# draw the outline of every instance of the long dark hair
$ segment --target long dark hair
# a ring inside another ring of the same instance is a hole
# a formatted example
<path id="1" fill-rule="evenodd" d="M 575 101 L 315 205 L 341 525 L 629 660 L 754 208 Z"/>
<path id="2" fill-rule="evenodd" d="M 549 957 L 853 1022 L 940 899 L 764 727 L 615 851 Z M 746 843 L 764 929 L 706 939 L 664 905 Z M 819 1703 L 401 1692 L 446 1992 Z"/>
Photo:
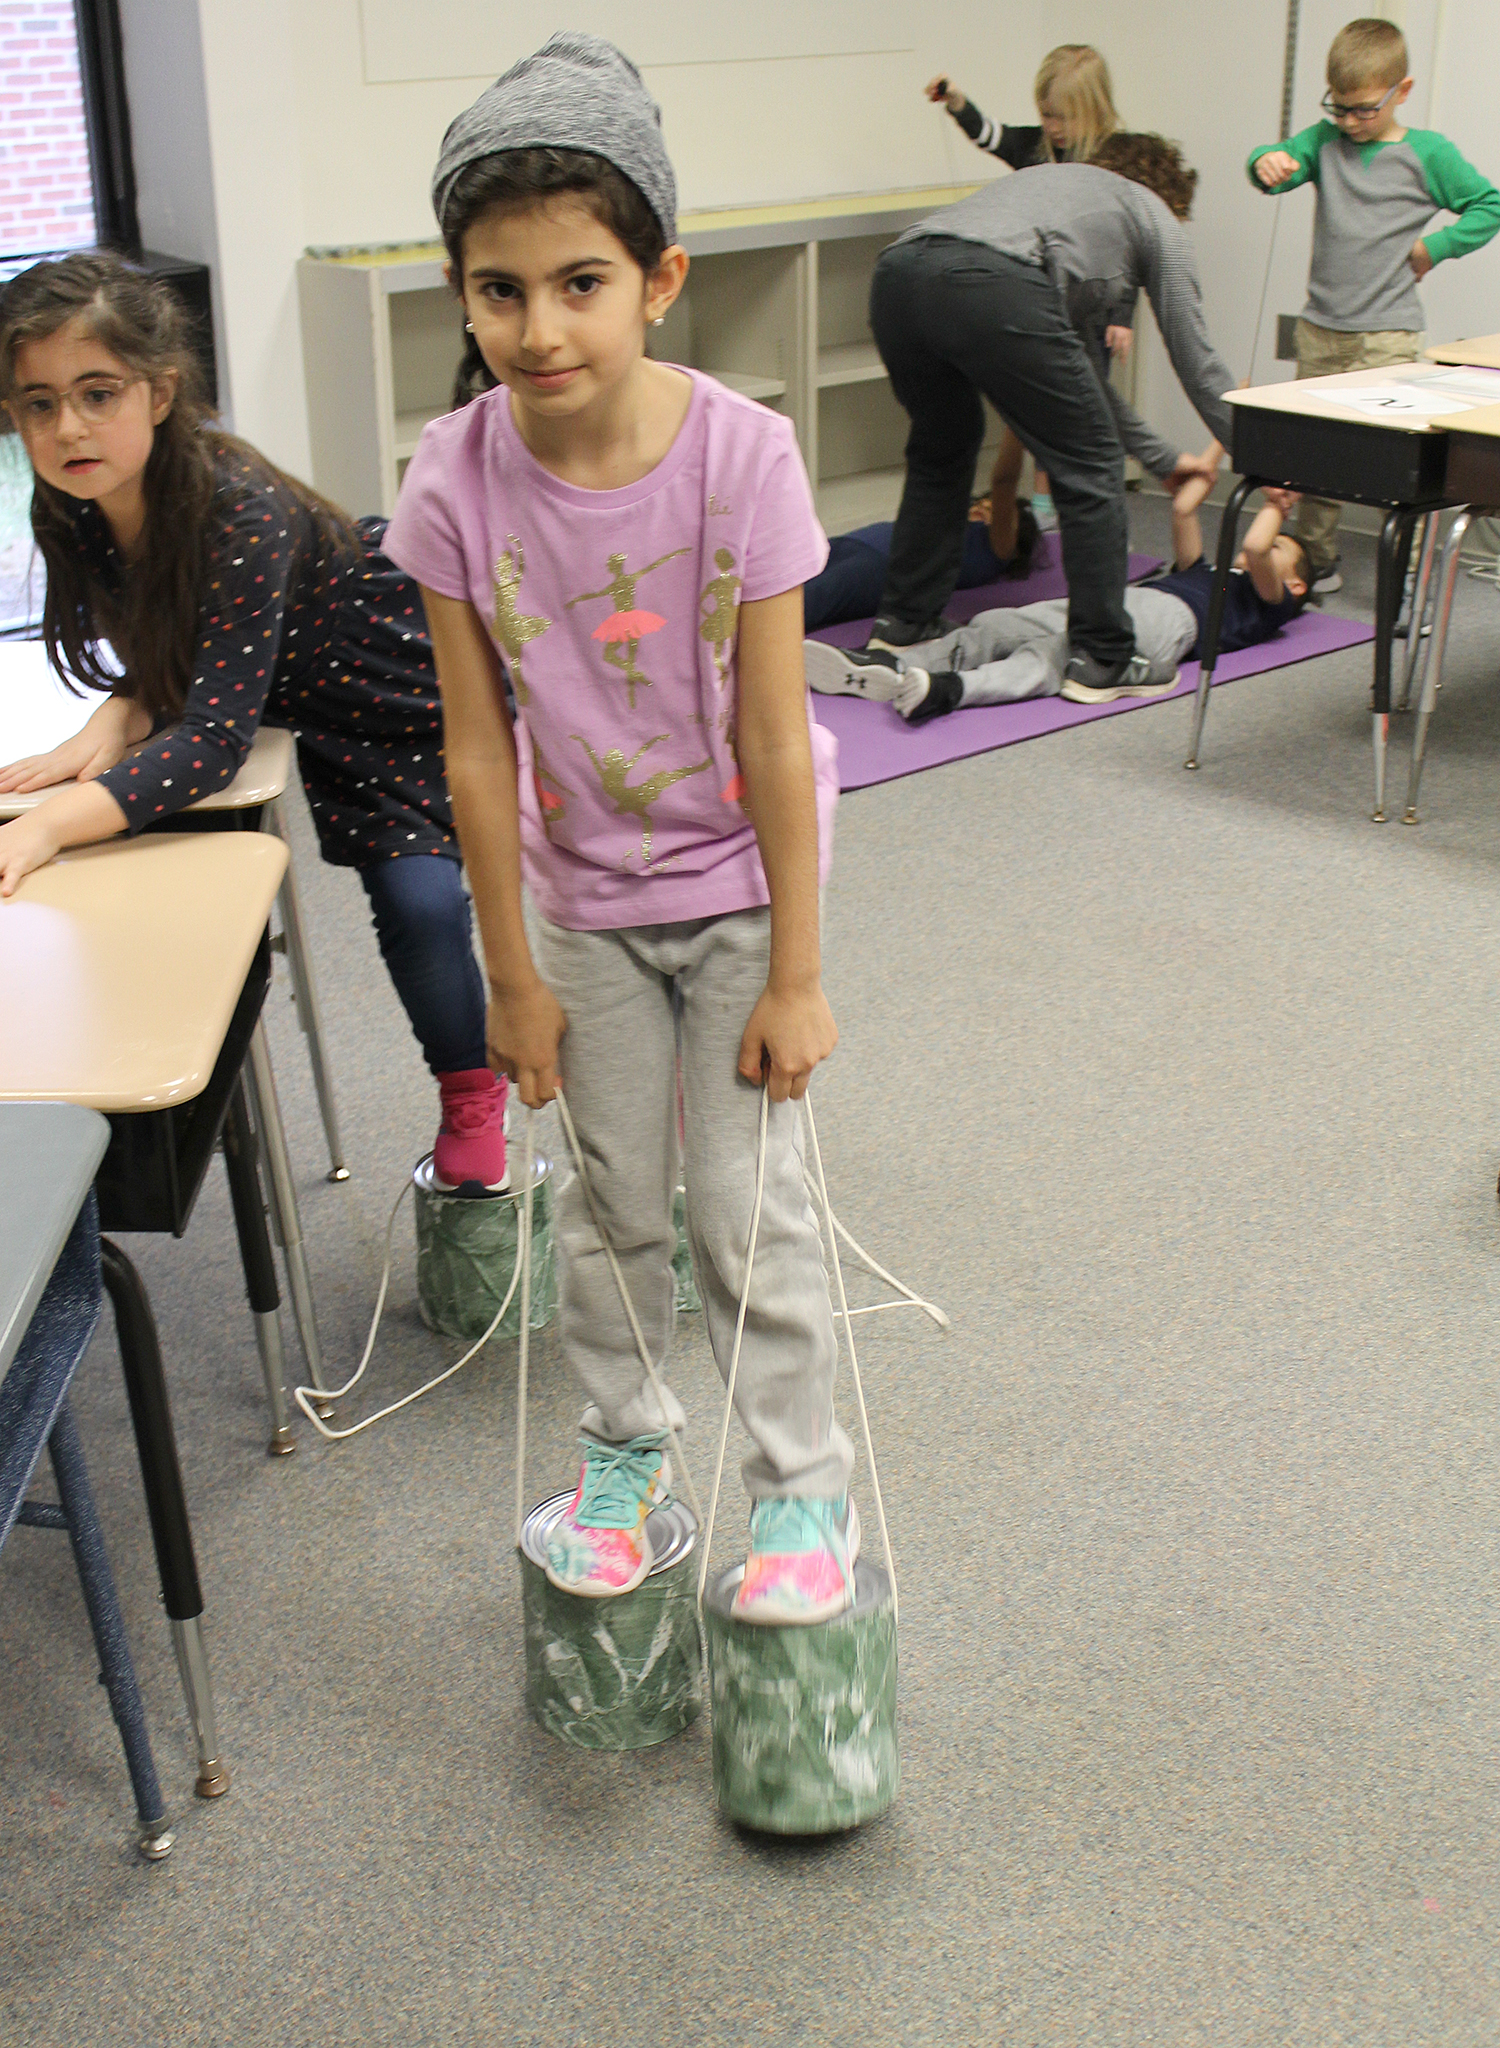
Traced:
<path id="1" fill-rule="evenodd" d="M 667 246 L 660 223 L 641 190 L 606 158 L 581 150 L 537 146 L 478 158 L 458 174 L 450 188 L 441 225 L 455 291 L 463 295 L 463 236 L 480 216 L 492 210 L 519 210 L 563 195 L 580 197 L 617 238 L 648 279 L 657 269 Z M 452 391 L 455 410 L 498 383 L 469 332 Z"/>
<path id="2" fill-rule="evenodd" d="M 79 539 L 78 501 L 36 476 L 32 494 L 31 524 L 48 573 L 42 632 L 53 664 L 95 690 L 122 691 L 158 718 L 180 715 L 191 681 L 212 531 L 211 509 L 226 458 L 287 492 L 311 513 L 322 553 L 351 560 L 361 549 L 348 515 L 213 423 L 193 345 L 190 316 L 169 289 L 112 252 L 91 250 L 36 264 L 17 276 L 0 295 L 0 401 L 16 395 L 16 354 L 24 344 L 45 340 L 70 321 L 81 317 L 88 335 L 135 374 L 156 386 L 176 372 L 172 409 L 156 428 L 144 475 L 146 517 L 141 552 L 117 592 L 103 583 Z M 124 680 L 102 664 L 96 648 L 107 639 L 124 665 Z"/>

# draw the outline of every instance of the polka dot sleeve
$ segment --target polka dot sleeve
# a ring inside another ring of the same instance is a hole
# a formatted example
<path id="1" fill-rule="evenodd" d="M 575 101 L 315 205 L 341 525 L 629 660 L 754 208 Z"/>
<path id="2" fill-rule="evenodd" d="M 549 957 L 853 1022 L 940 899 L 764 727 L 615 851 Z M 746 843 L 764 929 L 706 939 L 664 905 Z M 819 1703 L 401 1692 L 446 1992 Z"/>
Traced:
<path id="1" fill-rule="evenodd" d="M 297 553 L 282 505 L 273 492 L 241 477 L 217 501 L 218 532 L 209 556 L 192 679 L 181 719 L 98 779 L 126 815 L 132 833 L 225 787 L 242 765 L 262 716 L 275 673 Z"/>

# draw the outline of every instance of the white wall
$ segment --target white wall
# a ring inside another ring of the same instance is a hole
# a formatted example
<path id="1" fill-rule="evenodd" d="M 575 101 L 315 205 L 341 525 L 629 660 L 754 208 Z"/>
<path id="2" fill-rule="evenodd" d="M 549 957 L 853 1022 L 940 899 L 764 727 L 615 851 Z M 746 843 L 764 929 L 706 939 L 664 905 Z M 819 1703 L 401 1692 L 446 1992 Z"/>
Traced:
<path id="1" fill-rule="evenodd" d="M 1245 376 L 1273 221 L 1281 214 L 1255 376 L 1273 377 L 1276 313 L 1300 310 L 1309 248 L 1312 194 L 1272 203 L 1250 189 L 1242 163 L 1254 143 L 1277 139 L 1285 13 L 1278 0 L 1257 8 L 1229 0 L 1071 0 L 1064 10 L 1035 0 L 863 0 L 859 55 L 700 61 L 714 13 L 744 27 L 744 0 L 654 0 L 653 19 L 681 14 L 691 61 L 645 65 L 647 83 L 660 102 L 685 209 L 947 183 L 993 169 L 919 93 L 923 80 L 944 68 L 996 117 L 1027 120 L 1031 79 L 1041 54 L 1058 38 L 1094 41 L 1108 56 L 1127 123 L 1173 135 L 1202 174 L 1193 228 L 1210 330 L 1232 371 Z M 294 471 L 310 466 L 293 267 L 305 245 L 431 238 L 428 180 L 445 124 L 480 92 L 491 72 L 368 84 L 359 0 L 121 0 L 144 215 L 150 241 L 215 262 L 225 391 L 237 428 Z M 1499 83 L 1494 0 L 1383 0 L 1383 11 L 1405 20 L 1417 75 L 1411 118 L 1443 127 L 1482 169 L 1500 173 L 1486 118 Z M 1500 245 L 1439 271 L 1426 290 L 1430 332 L 1449 334 L 1500 328 Z M 470 60 L 452 32 L 469 0 L 406 0 L 407 12 L 431 18 L 435 69 L 535 45 L 573 14 L 537 15 L 510 0 L 486 0 L 505 25 Z M 1355 0 L 1304 0 L 1294 122 L 1316 119 L 1327 43 Z M 1143 354 L 1142 404 L 1165 433 L 1196 447 L 1205 438 L 1152 335 Z M 1432 46 L 1442 25 L 1435 92 Z"/>

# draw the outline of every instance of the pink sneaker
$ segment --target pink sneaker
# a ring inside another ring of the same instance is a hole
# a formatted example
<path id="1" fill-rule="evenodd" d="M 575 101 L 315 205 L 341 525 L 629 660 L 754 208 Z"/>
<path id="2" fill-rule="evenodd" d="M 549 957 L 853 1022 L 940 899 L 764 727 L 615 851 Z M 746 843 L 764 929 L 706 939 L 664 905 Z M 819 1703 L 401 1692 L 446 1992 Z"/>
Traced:
<path id="1" fill-rule="evenodd" d="M 442 1118 L 433 1149 L 433 1176 L 438 1185 L 449 1192 L 498 1192 L 508 1187 L 504 1118 L 508 1083 L 485 1067 L 439 1074 Z"/>
<path id="2" fill-rule="evenodd" d="M 583 1434 L 584 1459 L 577 1493 L 548 1537 L 546 1575 L 558 1588 L 592 1598 L 616 1596 L 631 1592 L 650 1573 L 655 1557 L 645 1525 L 653 1508 L 670 1499 L 671 1469 L 660 1434 L 643 1435 L 617 1444 Z"/>
<path id="3" fill-rule="evenodd" d="M 838 1499 L 792 1496 L 759 1498 L 752 1506 L 749 1549 L 743 1577 L 731 1608 L 734 1620 L 766 1625 L 811 1624 L 831 1618 L 854 1604 L 854 1566 L 860 1547 L 860 1524 L 854 1504 L 847 1494 Z"/>

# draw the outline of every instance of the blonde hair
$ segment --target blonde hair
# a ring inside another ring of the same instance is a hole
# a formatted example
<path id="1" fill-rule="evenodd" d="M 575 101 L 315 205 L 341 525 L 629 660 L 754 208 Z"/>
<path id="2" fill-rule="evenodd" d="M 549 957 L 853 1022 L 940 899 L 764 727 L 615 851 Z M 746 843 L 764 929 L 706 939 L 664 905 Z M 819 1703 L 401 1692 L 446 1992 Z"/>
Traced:
<path id="1" fill-rule="evenodd" d="M 1348 23 L 1338 32 L 1328 52 L 1327 81 L 1332 92 L 1346 94 L 1366 87 L 1391 87 L 1403 81 L 1409 69 L 1409 53 L 1403 33 L 1393 22 L 1371 17 L 1360 17 Z"/>
<path id="2" fill-rule="evenodd" d="M 1034 96 L 1039 111 L 1049 101 L 1053 111 L 1067 121 L 1073 137 L 1061 154 L 1066 161 L 1088 161 L 1106 139 L 1123 127 L 1113 102 L 1110 75 L 1105 61 L 1096 49 L 1086 44 L 1065 44 L 1052 49 L 1043 60 L 1034 83 Z M 1044 136 L 1046 159 L 1056 161 L 1056 153 Z"/>

